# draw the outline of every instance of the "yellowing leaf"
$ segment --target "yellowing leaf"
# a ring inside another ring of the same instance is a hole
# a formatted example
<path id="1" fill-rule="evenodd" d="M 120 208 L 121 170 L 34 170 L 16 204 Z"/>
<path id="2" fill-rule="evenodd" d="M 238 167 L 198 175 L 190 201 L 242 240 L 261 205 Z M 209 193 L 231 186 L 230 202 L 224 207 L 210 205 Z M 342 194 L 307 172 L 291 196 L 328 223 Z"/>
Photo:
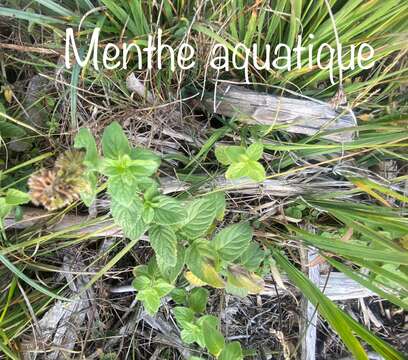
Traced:
<path id="1" fill-rule="evenodd" d="M 375 192 L 366 184 L 359 180 L 355 179 L 351 179 L 351 180 L 354 184 L 357 187 L 371 196 L 379 201 L 383 204 L 388 207 L 392 207 L 385 199 Z"/>
<path id="2" fill-rule="evenodd" d="M 225 284 L 221 277 L 217 272 L 213 266 L 211 266 L 211 264 L 203 262 L 202 267 L 202 272 L 204 276 L 204 280 L 210 285 L 216 288 L 224 288 Z"/>
<path id="3" fill-rule="evenodd" d="M 407 250 L 408 250 L 408 235 L 403 236 L 400 240 L 400 243 L 403 248 Z"/>
<path id="4" fill-rule="evenodd" d="M 12 102 L 13 96 L 13 92 L 10 87 L 6 86 L 4 90 L 4 97 L 7 103 L 10 104 Z"/>
<path id="5" fill-rule="evenodd" d="M 186 271 L 188 272 L 185 272 L 184 276 L 190 284 L 194 286 L 201 287 L 207 285 L 206 283 L 201 280 L 190 271 Z"/>
<path id="6" fill-rule="evenodd" d="M 238 265 L 233 265 L 229 267 L 229 274 L 228 279 L 232 285 L 237 287 L 246 289 L 249 293 L 254 294 L 259 294 L 264 288 L 264 282 L 262 278 L 254 273 L 249 272 L 244 268 Z"/>
<path id="7" fill-rule="evenodd" d="M 197 239 L 190 245 L 186 252 L 186 264 L 190 271 L 201 280 L 214 287 L 219 288 L 223 288 L 224 284 L 223 280 L 217 271 L 216 266 L 217 262 L 216 255 L 214 251 L 210 246 L 210 242 L 205 239 Z"/>

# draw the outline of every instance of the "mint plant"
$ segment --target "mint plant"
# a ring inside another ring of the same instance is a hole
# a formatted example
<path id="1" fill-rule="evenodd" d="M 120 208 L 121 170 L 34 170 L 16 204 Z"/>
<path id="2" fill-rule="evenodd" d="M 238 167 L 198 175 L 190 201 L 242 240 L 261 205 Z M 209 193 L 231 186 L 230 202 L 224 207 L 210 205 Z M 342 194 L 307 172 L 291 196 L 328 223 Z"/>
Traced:
<path id="1" fill-rule="evenodd" d="M 217 192 L 183 201 L 161 193 L 159 184 L 155 176 L 160 164 L 160 158 L 147 149 L 131 147 L 120 125 L 115 122 L 106 128 L 102 137 L 102 150 L 103 156 L 99 156 L 95 140 L 88 129 L 80 129 L 73 146 L 85 150 L 84 163 L 87 169 L 85 175 L 92 186 L 81 196 L 86 204 L 90 204 L 95 197 L 98 174 L 106 177 L 107 192 L 111 199 L 110 212 L 116 224 L 121 227 L 125 236 L 131 239 L 137 239 L 146 232 L 155 255 L 149 260 L 148 264 L 135 267 L 133 286 L 138 291 L 137 297 L 144 305 L 147 312 L 154 314 L 159 310 L 161 299 L 172 291 L 179 276 L 186 267 L 185 278 L 196 286 L 209 285 L 216 288 L 224 288 L 231 293 L 242 296 L 252 293 L 259 293 L 263 287 L 263 279 L 255 273 L 263 257 L 263 252 L 256 243 L 252 242 L 252 227 L 246 222 L 230 225 L 219 231 L 215 232 L 216 221 L 222 221 L 225 209 L 225 198 L 223 193 Z M 262 156 L 262 145 L 254 144 L 245 150 L 227 149 L 223 153 L 225 158 L 233 162 L 237 159 L 249 167 L 261 165 L 255 161 Z M 202 312 L 204 307 L 205 289 L 197 289 L 189 298 L 191 308 L 196 312 Z M 202 321 L 197 326 L 215 327 L 213 320 Z M 190 334 L 190 338 L 202 345 L 204 340 L 197 338 Z"/>
<path id="2" fill-rule="evenodd" d="M 209 295 L 208 290 L 201 288 L 195 288 L 188 294 L 184 294 L 183 303 L 184 306 L 178 306 L 173 309 L 173 313 L 181 330 L 181 338 L 187 344 L 197 343 L 202 348 L 206 348 L 215 358 L 225 360 L 230 359 L 238 360 L 243 359 L 242 349 L 239 342 L 226 343 L 225 339 L 219 329 L 220 327 L 219 320 L 215 316 L 203 314 L 205 311 Z M 180 292 L 174 298 L 177 303 L 180 298 Z M 197 356 L 193 359 L 199 359 Z"/>
<path id="3" fill-rule="evenodd" d="M 225 175 L 227 179 L 237 179 L 242 177 L 246 177 L 259 182 L 265 180 L 266 176 L 264 166 L 258 161 L 261 159 L 263 152 L 263 145 L 260 143 L 254 143 L 246 148 L 242 146 L 218 146 L 215 150 L 215 154 L 218 161 L 222 164 L 228 166 L 228 168 Z"/>
<path id="4" fill-rule="evenodd" d="M 226 288 L 227 291 L 236 295 L 245 296 L 249 293 L 259 293 L 263 288 L 263 280 L 255 273 L 256 267 L 263 258 L 263 252 L 256 243 L 252 242 L 252 229 L 248 223 L 238 223 L 227 227 L 216 233 L 210 241 L 206 239 L 202 238 L 195 239 L 188 248 L 186 252 L 186 263 L 191 272 L 194 277 L 187 277 L 190 282 L 194 285 L 200 285 L 207 284 L 217 288 Z M 197 278 L 199 282 L 194 281 Z"/>
<path id="5" fill-rule="evenodd" d="M 169 294 L 174 287 L 173 285 L 162 278 L 159 273 L 154 259 L 149 261 L 148 265 L 142 265 L 135 267 L 133 273 L 135 277 L 132 284 L 137 291 L 138 289 L 137 299 L 142 302 L 147 312 L 151 314 L 155 314 L 159 310 L 161 298 Z"/>
<path id="6" fill-rule="evenodd" d="M 160 165 L 160 160 L 155 154 L 148 150 L 139 148 L 131 148 L 127 139 L 120 125 L 115 122 L 106 128 L 103 134 L 102 141 L 103 158 L 99 157 L 95 141 L 88 129 L 81 129 L 74 142 L 75 148 L 84 148 L 86 152 L 84 162 L 87 167 L 86 175 L 93 185 L 91 192 L 81 195 L 85 204 L 89 204 L 96 193 L 97 173 L 107 176 L 107 191 L 111 198 L 111 214 L 116 224 L 121 227 L 125 235 L 131 239 L 136 239 L 144 233 L 148 225 L 142 217 L 144 210 L 144 200 L 142 194 L 152 187 L 158 187 L 157 183 L 151 178 Z"/>

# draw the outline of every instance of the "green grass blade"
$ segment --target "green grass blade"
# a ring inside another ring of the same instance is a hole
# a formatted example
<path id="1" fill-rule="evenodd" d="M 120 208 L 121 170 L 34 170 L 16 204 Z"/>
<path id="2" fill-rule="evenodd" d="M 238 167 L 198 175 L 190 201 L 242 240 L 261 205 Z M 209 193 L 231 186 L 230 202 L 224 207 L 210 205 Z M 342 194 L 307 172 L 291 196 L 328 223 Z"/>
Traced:
<path id="1" fill-rule="evenodd" d="M 316 247 L 322 250 L 330 252 L 339 256 L 342 256 L 356 258 L 363 258 L 367 260 L 378 261 L 388 263 L 403 264 L 408 265 L 408 254 L 405 252 L 401 252 L 390 250 L 380 250 L 366 246 L 342 241 L 340 239 L 330 238 L 309 233 L 299 228 L 294 227 L 288 224 L 287 227 L 295 232 L 299 235 L 299 238 Z"/>
<path id="2" fill-rule="evenodd" d="M 273 256 L 278 264 L 287 274 L 291 280 L 301 291 L 312 304 L 318 307 L 318 311 L 338 334 L 356 359 L 363 359 L 368 360 L 367 355 L 359 342 L 353 334 L 347 323 L 344 313 L 317 288 L 306 276 L 297 269 L 282 255 L 278 252 L 274 252 Z"/>
<path id="3" fill-rule="evenodd" d="M 399 299 L 398 297 L 384 291 L 375 285 L 374 285 L 373 281 L 368 279 L 361 274 L 354 271 L 348 267 L 341 263 L 331 258 L 326 258 L 327 261 L 333 266 L 355 281 L 359 283 L 363 286 L 367 288 L 383 298 L 388 300 L 398 306 L 404 309 L 408 310 L 408 302 L 404 301 L 404 299 Z"/>
<path id="4" fill-rule="evenodd" d="M 68 9 L 63 7 L 57 3 L 51 0 L 36 0 L 34 1 L 42 5 L 57 14 L 64 17 L 71 17 L 76 16 L 75 13 Z"/>
<path id="5" fill-rule="evenodd" d="M 388 360 L 403 360 L 404 356 L 366 329 L 348 315 L 341 310 L 331 301 L 300 271 L 289 262 L 285 256 L 276 251 L 272 254 L 279 265 L 284 269 L 291 280 L 301 291 L 314 306 L 318 305 L 319 312 L 338 334 L 356 359 L 369 359 L 361 345 L 353 334 L 354 333 L 370 345 L 381 355 Z"/>
<path id="6" fill-rule="evenodd" d="M 65 298 L 54 293 L 40 285 L 27 276 L 12 263 L 3 255 L 0 255 L 0 262 L 5 266 L 14 274 L 20 279 L 25 282 L 32 287 L 42 293 L 54 299 L 56 299 L 64 301 L 70 301 L 69 299 Z"/>
<path id="7" fill-rule="evenodd" d="M 48 26 L 52 24 L 63 24 L 67 23 L 64 20 L 57 18 L 29 12 L 8 8 L 0 7 L 0 16 L 3 16 L 12 18 L 16 18 L 22 20 L 28 20 L 26 21 L 37 23 L 44 26 Z"/>

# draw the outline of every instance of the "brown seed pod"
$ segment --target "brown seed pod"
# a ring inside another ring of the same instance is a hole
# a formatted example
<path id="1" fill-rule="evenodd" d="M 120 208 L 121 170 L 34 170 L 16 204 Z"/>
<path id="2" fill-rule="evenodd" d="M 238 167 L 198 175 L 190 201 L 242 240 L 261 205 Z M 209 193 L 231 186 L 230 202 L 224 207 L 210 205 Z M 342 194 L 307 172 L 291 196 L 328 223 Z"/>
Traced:
<path id="1" fill-rule="evenodd" d="M 47 169 L 43 169 L 38 172 L 32 175 L 31 176 L 28 181 L 28 185 L 30 190 L 29 194 L 30 194 L 32 201 L 35 205 L 42 205 L 48 210 L 52 210 L 60 208 L 66 205 L 68 198 L 66 197 L 61 197 L 57 190 L 56 181 L 56 171 Z"/>
<path id="2" fill-rule="evenodd" d="M 83 162 L 84 158 L 84 154 L 82 151 L 74 150 L 69 150 L 59 156 L 56 161 L 54 167 L 59 173 L 59 176 L 63 177 L 66 176 L 82 176 L 86 168 Z"/>
<path id="3" fill-rule="evenodd" d="M 83 153 L 78 151 L 69 151 L 59 156 L 55 164 L 53 169 L 42 169 L 38 172 L 32 175 L 28 180 L 28 184 L 32 201 L 35 205 L 42 205 L 48 210 L 55 210 L 63 207 L 79 199 L 81 192 L 89 190 L 89 184 L 84 174 L 86 169 L 83 163 Z"/>

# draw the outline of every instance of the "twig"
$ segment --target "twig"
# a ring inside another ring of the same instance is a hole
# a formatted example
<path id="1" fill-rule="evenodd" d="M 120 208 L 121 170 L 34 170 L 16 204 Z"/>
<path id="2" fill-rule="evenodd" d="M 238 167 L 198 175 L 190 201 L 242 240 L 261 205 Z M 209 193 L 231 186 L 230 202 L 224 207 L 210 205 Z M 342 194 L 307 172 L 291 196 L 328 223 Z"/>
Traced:
<path id="1" fill-rule="evenodd" d="M 13 50 L 23 52 L 27 52 L 36 53 L 44 55 L 61 55 L 63 54 L 63 50 L 57 51 L 52 49 L 44 48 L 29 46 L 13 44 L 10 44 L 0 43 L 0 48 Z"/>

